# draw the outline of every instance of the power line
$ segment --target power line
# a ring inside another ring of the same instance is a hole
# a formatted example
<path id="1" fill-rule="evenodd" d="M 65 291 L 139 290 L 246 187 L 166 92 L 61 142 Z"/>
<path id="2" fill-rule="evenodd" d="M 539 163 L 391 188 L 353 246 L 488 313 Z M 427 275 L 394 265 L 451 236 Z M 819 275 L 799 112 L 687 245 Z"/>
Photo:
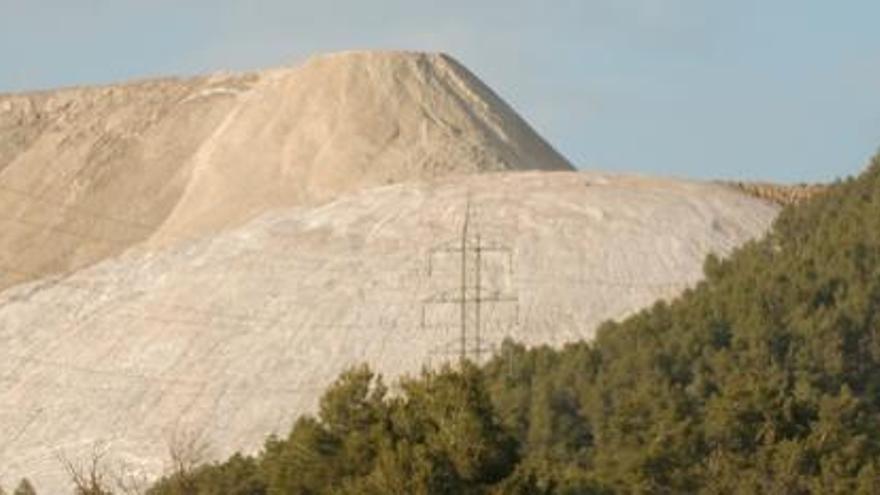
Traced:
<path id="1" fill-rule="evenodd" d="M 700 281 L 699 279 L 691 280 L 681 280 L 665 282 L 647 282 L 643 283 L 639 282 L 615 281 L 605 279 L 581 277 L 547 276 L 545 277 L 522 277 L 517 279 L 518 282 L 530 285 L 568 285 L 591 286 L 611 288 L 638 289 L 651 289 L 686 288 L 694 285 Z"/>
<path id="2" fill-rule="evenodd" d="M 246 313 L 236 313 L 175 303 L 162 303 L 151 305 L 160 309 L 171 309 L 211 318 L 223 319 L 245 323 L 277 323 L 287 321 L 295 321 L 283 316 L 279 318 L 275 312 L 270 313 L 255 311 L 250 311 Z M 53 279 L 45 277 L 32 282 L 36 284 L 42 284 L 67 288 L 76 291 L 84 292 L 91 296 L 98 296 L 106 294 L 97 289 L 97 284 L 91 286 L 83 283 L 77 283 L 68 279 Z M 309 323 L 304 322 L 304 326 L 320 328 L 376 328 L 376 325 L 364 325 L 356 324 L 315 322 Z M 295 306 L 307 308 L 314 308 L 323 302 L 319 300 L 304 300 L 300 301 L 287 299 L 278 303 L 285 306 Z M 0 272 L 5 272 L 27 277 L 40 276 L 37 272 L 19 270 L 0 264 Z M 387 287 L 384 291 L 404 293 L 411 289 L 408 287 Z M 410 303 L 409 299 L 403 298 L 393 304 L 406 306 Z M 385 323 L 386 325 L 396 328 L 398 324 Z M 176 320 L 182 323 L 188 320 Z M 382 301 L 387 304 L 388 299 Z"/>
<path id="3" fill-rule="evenodd" d="M 194 389 L 222 383 L 216 380 L 198 380 L 171 378 L 140 373 L 117 369 L 103 369 L 73 364 L 66 362 L 13 354 L 4 355 L 13 361 L 25 362 L 85 374 L 112 377 L 139 381 L 149 383 L 156 383 L 174 386 L 189 387 Z M 307 391 L 318 391 L 323 390 L 327 387 L 313 386 L 285 386 L 278 382 L 268 382 L 263 379 L 256 383 L 246 385 L 264 390 L 281 390 L 290 392 Z M 245 380 L 254 378 L 249 375 L 241 375 L 225 373 L 213 374 L 211 378 L 223 378 L 229 380 Z M 99 387 L 91 387 L 96 391 L 126 389 L 127 386 L 112 387 L 105 384 Z M 78 386 L 77 384 L 64 384 L 63 387 Z M 0 376 L 1 380 L 9 380 L 7 376 Z"/>

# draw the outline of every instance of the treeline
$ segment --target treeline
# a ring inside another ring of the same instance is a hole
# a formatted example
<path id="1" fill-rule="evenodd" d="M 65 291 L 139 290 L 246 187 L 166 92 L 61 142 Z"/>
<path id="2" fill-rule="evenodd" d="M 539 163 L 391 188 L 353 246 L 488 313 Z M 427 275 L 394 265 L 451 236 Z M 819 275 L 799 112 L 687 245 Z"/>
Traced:
<path id="1" fill-rule="evenodd" d="M 880 157 L 859 178 L 843 181 L 798 206 L 785 209 L 766 238 L 745 245 L 727 260 L 706 259 L 706 279 L 673 303 L 660 303 L 621 323 L 605 323 L 593 342 L 572 344 L 562 349 L 532 348 L 510 343 L 483 368 L 468 364 L 403 380 L 393 395 L 367 367 L 349 370 L 323 396 L 317 416 L 300 418 L 286 437 L 268 439 L 261 452 L 174 473 L 148 489 L 151 495 L 200 494 L 601 494 L 624 493 L 791 494 L 880 494 Z"/>

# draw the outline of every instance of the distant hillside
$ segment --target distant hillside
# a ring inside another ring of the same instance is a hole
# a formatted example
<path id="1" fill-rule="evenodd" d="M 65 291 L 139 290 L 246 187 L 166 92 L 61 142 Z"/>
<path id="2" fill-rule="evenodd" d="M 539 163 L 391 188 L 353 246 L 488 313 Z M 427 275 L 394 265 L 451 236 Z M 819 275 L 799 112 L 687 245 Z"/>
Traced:
<path id="1" fill-rule="evenodd" d="M 534 494 L 687 493 L 728 494 L 872 494 L 880 492 L 880 182 L 880 156 L 859 178 L 847 180 L 783 212 L 766 238 L 746 245 L 725 261 L 709 256 L 705 265 L 707 279 L 673 303 L 662 302 L 622 322 L 605 324 L 594 343 L 584 342 L 557 350 L 542 346 L 528 350 L 511 342 L 481 371 L 472 366 L 429 373 L 402 383 L 400 394 L 388 396 L 385 387 L 365 369 L 351 370 L 324 394 L 318 417 L 300 419 L 287 437 L 269 440 L 257 457 L 235 457 L 226 463 L 174 474 L 152 489 L 155 495 L 173 494 L 184 481 L 200 495 L 220 486 L 247 488 L 239 493 L 511 493 Z"/>

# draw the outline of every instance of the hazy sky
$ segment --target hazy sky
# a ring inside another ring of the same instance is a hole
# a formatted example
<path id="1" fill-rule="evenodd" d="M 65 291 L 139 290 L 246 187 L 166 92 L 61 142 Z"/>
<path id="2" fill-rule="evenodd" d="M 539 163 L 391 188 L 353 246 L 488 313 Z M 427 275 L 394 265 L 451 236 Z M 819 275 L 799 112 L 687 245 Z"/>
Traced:
<path id="1" fill-rule="evenodd" d="M 621 0 L 461 1 L 129 0 L 0 0 L 0 92 L 229 69 L 247 69 L 299 62 L 311 54 L 344 49 L 393 48 L 444 51 L 454 55 L 503 96 L 558 149 L 580 167 L 706 178 L 736 177 L 790 181 L 827 179 L 858 172 L 880 144 L 880 0 Z"/>

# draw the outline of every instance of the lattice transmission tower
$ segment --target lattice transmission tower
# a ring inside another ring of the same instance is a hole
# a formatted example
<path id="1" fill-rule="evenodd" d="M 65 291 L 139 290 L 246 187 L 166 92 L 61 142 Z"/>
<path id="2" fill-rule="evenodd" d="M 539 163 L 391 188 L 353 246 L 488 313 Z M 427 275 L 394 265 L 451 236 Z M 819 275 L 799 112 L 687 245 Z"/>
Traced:
<path id="1" fill-rule="evenodd" d="M 458 355 L 461 363 L 471 358 L 479 364 L 483 354 L 495 351 L 495 344 L 484 339 L 484 305 L 508 304 L 513 306 L 515 322 L 519 316 L 518 296 L 511 288 L 514 284 L 508 283 L 508 287 L 498 287 L 486 282 L 484 278 L 488 260 L 501 258 L 502 269 L 507 271 L 509 281 L 514 279 L 514 250 L 508 246 L 484 239 L 481 234 L 479 225 L 472 220 L 472 199 L 468 194 L 461 229 L 458 238 L 431 248 L 426 257 L 428 277 L 435 277 L 434 269 L 439 257 L 450 257 L 458 263 L 454 285 L 452 280 L 449 288 L 435 292 L 422 301 L 422 314 L 421 323 L 424 331 L 429 327 L 427 315 L 429 307 L 457 305 L 458 338 L 441 344 L 432 351 L 432 355 Z"/>

